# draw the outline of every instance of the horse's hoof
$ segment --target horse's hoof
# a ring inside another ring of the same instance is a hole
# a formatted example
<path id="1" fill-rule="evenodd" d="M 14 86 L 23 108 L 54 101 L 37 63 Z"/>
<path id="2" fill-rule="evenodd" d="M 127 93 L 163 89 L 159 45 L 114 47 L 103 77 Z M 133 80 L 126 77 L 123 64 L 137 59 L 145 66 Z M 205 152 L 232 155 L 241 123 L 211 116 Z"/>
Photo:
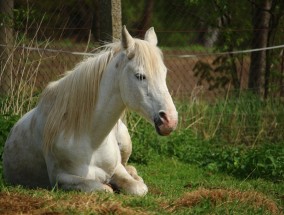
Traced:
<path id="1" fill-rule="evenodd" d="M 103 186 L 103 190 L 108 193 L 113 193 L 114 192 L 112 188 L 108 185 L 104 184 Z"/>
<path id="2" fill-rule="evenodd" d="M 139 181 L 135 181 L 135 184 L 130 185 L 129 189 L 125 190 L 126 195 L 127 194 L 139 196 L 145 196 L 148 192 L 148 188 L 144 183 Z"/>

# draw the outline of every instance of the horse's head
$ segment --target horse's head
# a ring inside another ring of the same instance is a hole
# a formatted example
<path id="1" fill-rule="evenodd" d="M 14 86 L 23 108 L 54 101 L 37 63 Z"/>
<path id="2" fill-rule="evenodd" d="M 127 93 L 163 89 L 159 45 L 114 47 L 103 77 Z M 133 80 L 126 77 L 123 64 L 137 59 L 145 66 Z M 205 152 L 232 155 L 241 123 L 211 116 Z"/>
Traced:
<path id="1" fill-rule="evenodd" d="M 133 39 L 124 26 L 122 33 L 122 38 L 121 42 L 124 52 L 123 56 L 125 62 L 121 72 L 120 89 L 123 102 L 128 108 L 133 110 L 144 116 L 149 121 L 154 124 L 157 131 L 160 135 L 168 135 L 176 128 L 178 120 L 178 115 L 174 104 L 168 90 L 166 83 L 166 76 L 167 70 L 163 62 L 161 50 L 157 46 L 157 38 L 154 29 L 150 28 L 145 35 L 145 40 Z"/>

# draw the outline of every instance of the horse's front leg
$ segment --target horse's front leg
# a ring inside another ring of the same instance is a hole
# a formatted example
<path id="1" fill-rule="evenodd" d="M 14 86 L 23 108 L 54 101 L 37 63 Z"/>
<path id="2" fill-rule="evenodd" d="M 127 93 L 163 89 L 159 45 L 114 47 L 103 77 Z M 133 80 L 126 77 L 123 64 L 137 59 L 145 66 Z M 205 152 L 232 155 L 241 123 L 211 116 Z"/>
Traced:
<path id="1" fill-rule="evenodd" d="M 96 180 L 83 178 L 83 177 L 78 176 L 65 173 L 59 173 L 57 177 L 57 183 L 59 187 L 65 190 L 75 190 L 85 192 L 96 192 L 94 191 L 103 192 L 110 192 L 112 193 L 113 191 L 111 187 Z"/>
<path id="2" fill-rule="evenodd" d="M 144 182 L 142 178 L 142 177 L 139 176 L 135 167 L 131 165 L 126 165 L 125 168 L 128 173 L 136 180 L 143 182 Z"/>
<path id="3" fill-rule="evenodd" d="M 125 167 L 121 164 L 119 164 L 116 169 L 112 177 L 110 182 L 113 186 L 118 188 L 118 189 L 127 194 L 142 196 L 143 196 L 148 192 L 148 188 L 147 187 L 144 183 L 142 179 L 140 180 L 135 180 L 128 172 Z"/>
<path id="4" fill-rule="evenodd" d="M 121 157 L 121 162 L 122 164 L 130 175 L 136 180 L 142 181 L 143 183 L 143 179 L 138 175 L 136 170 L 135 167 L 127 164 L 130 156 L 132 152 L 132 143 L 130 135 L 126 126 L 123 122 L 122 120 L 119 120 L 117 124 L 116 130 L 116 140 L 117 140 L 120 151 Z"/>

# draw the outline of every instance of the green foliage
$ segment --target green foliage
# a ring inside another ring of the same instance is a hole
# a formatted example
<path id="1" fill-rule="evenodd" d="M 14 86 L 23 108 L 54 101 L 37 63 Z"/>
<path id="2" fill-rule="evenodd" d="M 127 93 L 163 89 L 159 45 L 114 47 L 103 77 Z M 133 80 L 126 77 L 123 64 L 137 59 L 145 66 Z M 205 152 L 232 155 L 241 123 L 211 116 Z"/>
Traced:
<path id="1" fill-rule="evenodd" d="M 253 148 L 236 147 L 230 147 L 226 148 L 221 146 L 217 147 L 208 146 L 207 152 L 203 152 L 202 160 L 200 157 L 194 158 L 194 154 L 189 160 L 189 162 L 197 163 L 211 171 L 215 172 L 217 171 L 226 172 L 238 177 L 245 178 L 263 178 L 274 181 L 283 181 L 284 177 L 284 164 L 283 166 L 284 158 L 284 148 L 282 144 L 276 145 L 264 145 Z"/>
<path id="2" fill-rule="evenodd" d="M 155 128 L 136 114 L 128 114 L 127 119 L 133 142 L 133 152 L 129 161 L 135 165 L 139 173 L 149 187 L 149 194 L 145 197 L 131 197 L 120 195 L 110 197 L 121 201 L 123 206 L 141 210 L 141 209 L 162 214 L 171 214 L 171 206 L 187 192 L 193 192 L 205 188 L 209 191 L 219 187 L 226 191 L 234 189 L 246 191 L 248 190 L 261 192 L 271 196 L 283 205 L 280 195 L 283 191 L 284 169 L 284 145 L 282 133 L 276 129 L 283 129 L 283 103 L 274 101 L 262 101 L 251 95 L 247 94 L 241 97 L 233 97 L 224 101 L 219 101 L 214 104 L 203 103 L 196 100 L 189 103 L 181 102 L 177 104 L 180 119 L 179 128 L 168 137 L 161 137 L 156 134 Z M 240 202 L 236 199 L 231 201 L 221 200 L 219 204 L 209 198 L 203 197 L 196 203 L 189 206 L 176 208 L 175 214 L 218 213 L 267 214 L 268 210 L 266 205 L 255 206 L 247 202 Z M 0 154 L 2 154 L 4 144 L 11 128 L 20 117 L 6 114 L 0 116 Z M 20 187 L 13 188 L 6 186 L 0 177 L 0 191 L 5 192 L 32 193 L 33 197 L 41 195 L 42 190 L 34 190 L 30 191 Z M 66 193 L 59 190 L 48 192 L 57 201 L 64 196 L 64 201 L 79 194 L 75 192 Z M 277 123 L 277 127 L 271 127 L 267 135 L 256 141 L 257 137 L 254 133 L 260 133 L 258 129 L 263 129 L 263 125 L 273 123 Z M 246 140 L 246 144 L 236 141 L 234 126 L 247 127 L 242 132 Z M 66 207 L 62 209 L 53 208 L 54 211 L 78 213 L 75 207 Z M 0 173 L 2 173 L 2 162 L 0 162 Z M 109 197 L 102 196 L 103 199 L 109 199 Z M 86 210 L 91 213 L 92 209 Z"/>
<path id="3" fill-rule="evenodd" d="M 2 152 L 4 144 L 11 129 L 16 122 L 19 118 L 18 116 L 8 115 L 0 115 L 0 157 L 2 154 Z"/>
<path id="4" fill-rule="evenodd" d="M 228 88 L 228 86 L 232 84 L 232 86 L 236 89 L 240 89 L 240 81 L 241 83 L 240 77 L 236 74 L 238 73 L 237 68 L 237 64 L 240 64 L 241 66 L 240 70 L 243 70 L 243 65 L 239 63 L 244 61 L 244 56 L 242 55 L 239 56 L 235 55 L 231 55 L 227 54 L 229 55 L 224 55 L 218 56 L 214 59 L 212 63 L 205 62 L 201 60 L 198 61 L 195 65 L 193 69 L 194 75 L 196 77 L 198 77 L 198 84 L 201 85 L 204 81 L 209 85 L 208 88 L 209 90 L 220 89 L 224 89 Z"/>
<path id="5" fill-rule="evenodd" d="M 178 105 L 180 116 L 180 128 L 168 137 L 160 137 L 155 133 L 155 129 L 140 117 L 134 114 L 128 115 L 128 123 L 130 125 L 133 143 L 133 153 L 130 159 L 133 162 L 146 164 L 155 159 L 160 159 L 160 156 L 173 157 L 177 158 L 181 161 L 198 165 L 213 172 L 225 172 L 241 178 L 263 178 L 275 181 L 284 181 L 284 145 L 283 138 L 284 104 L 279 101 L 262 101 L 253 95 L 247 94 L 237 98 L 233 97 L 224 101 L 220 101 L 214 104 L 206 104 L 197 102 L 189 105 L 183 103 Z"/>
<path id="6" fill-rule="evenodd" d="M 271 100 L 263 101 L 253 95 L 247 94 L 238 97 L 232 96 L 231 98 L 211 104 L 196 101 L 189 104 L 182 102 L 176 105 L 179 112 L 179 128 L 168 137 L 162 137 L 157 135 L 153 126 L 136 114 L 129 114 L 127 119 L 133 143 L 133 151 L 130 161 L 141 164 L 148 164 L 152 161 L 161 159 L 161 157 L 170 157 L 177 158 L 181 161 L 194 164 L 213 172 L 225 172 L 241 178 L 263 178 L 275 181 L 280 181 L 284 179 L 284 144 L 283 140 L 284 120 L 284 104 L 280 101 Z M 0 152 L 2 152 L 5 141 L 13 124 L 17 121 L 18 117 L 11 115 L 0 115 Z"/>
<path id="7" fill-rule="evenodd" d="M 248 93 L 236 95 L 234 95 L 237 92 L 233 92 L 233 95 L 227 98 L 213 103 L 196 102 L 190 106 L 185 104 L 183 108 L 188 110 L 182 116 L 184 123 L 189 124 L 192 131 L 196 133 L 201 137 L 210 140 L 215 139 L 216 142 L 223 142 L 231 144 L 237 144 L 254 145 L 268 142 L 271 143 L 276 143 L 281 142 L 284 138 L 283 134 L 284 126 L 283 122 L 284 118 L 284 112 L 283 114 L 284 104 L 279 99 L 261 100 L 256 95 Z"/>
<path id="8" fill-rule="evenodd" d="M 101 193 L 85 193 L 72 191 L 68 192 L 57 189 L 52 191 L 41 189 L 36 189 L 30 190 L 19 186 L 15 187 L 6 186 L 0 187 L 3 201 L 0 210 L 4 214 L 19 214 L 23 213 L 36 214 L 59 214 L 148 214 L 244 214 L 279 214 L 276 207 L 283 207 L 283 201 L 281 202 L 281 195 L 284 190 L 283 184 L 256 179 L 242 180 L 222 174 L 213 174 L 206 169 L 200 168 L 195 165 L 191 165 L 181 162 L 176 159 L 165 158 L 158 162 L 152 161 L 147 165 L 143 165 L 135 164 L 135 166 L 149 188 L 149 192 L 146 196 L 141 197 L 117 194 Z M 230 193 L 235 194 L 230 199 Z"/>
<path id="9" fill-rule="evenodd" d="M 284 181 L 284 142 L 276 144 L 264 144 L 253 147 L 238 145 L 233 146 L 214 142 L 216 140 L 205 141 L 195 137 L 191 132 L 183 129 L 170 136 L 169 138 L 157 137 L 152 136 L 154 132 L 153 128 L 145 129 L 148 125 L 140 123 L 139 128 L 144 127 L 142 132 L 133 134 L 133 142 L 134 146 L 133 153 L 130 160 L 134 162 L 147 164 L 151 159 L 160 159 L 159 156 L 174 157 L 178 158 L 181 161 L 198 165 L 213 172 L 225 172 L 241 178 L 263 178 L 274 181 Z"/>
<path id="10" fill-rule="evenodd" d="M 0 115 L 0 173 L 2 173 L 2 156 L 5 142 L 9 134 L 11 129 L 16 122 L 19 118 L 18 116 L 8 115 Z M 1 182 L 1 177 L 0 176 L 0 180 Z M 1 186 L 1 183 L 0 184 Z"/>

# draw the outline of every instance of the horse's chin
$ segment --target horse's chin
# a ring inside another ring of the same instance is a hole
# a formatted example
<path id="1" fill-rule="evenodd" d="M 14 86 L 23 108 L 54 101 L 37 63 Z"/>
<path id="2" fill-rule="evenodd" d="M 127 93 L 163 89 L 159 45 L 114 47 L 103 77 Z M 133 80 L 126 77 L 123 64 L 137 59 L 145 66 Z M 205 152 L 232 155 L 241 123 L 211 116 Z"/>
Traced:
<path id="1" fill-rule="evenodd" d="M 175 129 L 169 128 L 164 127 L 166 126 L 161 125 L 157 126 L 159 125 L 155 124 L 155 128 L 157 133 L 162 136 L 166 136 L 170 135 L 170 133 Z"/>

